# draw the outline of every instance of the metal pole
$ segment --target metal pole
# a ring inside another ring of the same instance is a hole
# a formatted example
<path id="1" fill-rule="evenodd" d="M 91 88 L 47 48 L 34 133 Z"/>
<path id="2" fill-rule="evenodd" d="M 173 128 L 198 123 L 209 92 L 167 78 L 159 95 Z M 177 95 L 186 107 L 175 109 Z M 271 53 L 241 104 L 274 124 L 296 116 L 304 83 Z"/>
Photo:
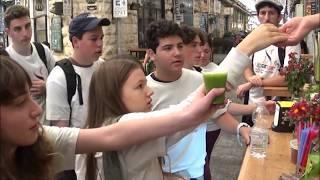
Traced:
<path id="1" fill-rule="evenodd" d="M 117 23 L 116 24 L 117 41 L 117 55 L 121 55 L 121 21 L 120 23 L 121 18 L 116 18 Z"/>

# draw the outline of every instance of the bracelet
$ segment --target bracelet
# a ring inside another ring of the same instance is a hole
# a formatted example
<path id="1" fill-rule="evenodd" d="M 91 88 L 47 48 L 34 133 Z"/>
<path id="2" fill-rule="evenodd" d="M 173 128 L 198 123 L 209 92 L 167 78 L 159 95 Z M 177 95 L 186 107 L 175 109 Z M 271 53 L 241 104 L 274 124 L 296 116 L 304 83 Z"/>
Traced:
<path id="1" fill-rule="evenodd" d="M 238 142 L 240 145 L 241 147 L 242 145 L 242 144 L 240 140 L 240 128 L 243 127 L 249 127 L 251 126 L 246 123 L 241 122 L 241 123 L 238 124 L 237 129 L 237 138 Z"/>

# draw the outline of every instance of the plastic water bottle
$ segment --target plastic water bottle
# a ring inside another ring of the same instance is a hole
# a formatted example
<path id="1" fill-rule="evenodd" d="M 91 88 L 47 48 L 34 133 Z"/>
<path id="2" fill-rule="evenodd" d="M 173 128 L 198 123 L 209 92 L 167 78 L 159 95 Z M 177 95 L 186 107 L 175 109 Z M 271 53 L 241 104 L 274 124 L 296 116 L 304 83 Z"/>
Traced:
<path id="1" fill-rule="evenodd" d="M 251 135 L 250 154 L 255 157 L 258 158 L 262 158 L 266 157 L 266 151 L 268 143 L 268 119 L 269 113 L 265 106 L 264 107 L 263 103 L 259 103 L 257 106 L 256 110 L 253 112 L 252 117 L 254 124 L 253 128 L 251 130 Z"/>

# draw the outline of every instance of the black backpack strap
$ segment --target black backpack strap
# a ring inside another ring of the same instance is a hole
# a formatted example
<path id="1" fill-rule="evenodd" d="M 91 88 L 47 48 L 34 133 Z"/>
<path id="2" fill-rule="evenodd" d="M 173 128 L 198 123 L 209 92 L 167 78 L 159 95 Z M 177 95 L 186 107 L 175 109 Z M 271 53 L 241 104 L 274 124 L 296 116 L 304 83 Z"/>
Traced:
<path id="1" fill-rule="evenodd" d="M 251 62 L 251 66 L 253 72 L 253 64 L 254 56 L 254 52 L 252 55 Z"/>
<path id="2" fill-rule="evenodd" d="M 48 69 L 46 57 L 45 52 L 45 50 L 42 44 L 38 42 L 33 42 L 33 43 L 36 48 L 36 50 L 40 58 L 45 65 L 47 69 Z"/>
<path id="3" fill-rule="evenodd" d="M 76 87 L 78 90 L 80 105 L 83 105 L 82 91 L 81 84 L 81 79 L 80 77 L 75 71 L 70 60 L 68 59 L 62 59 L 64 60 L 57 61 L 56 64 L 57 66 L 61 67 L 65 74 L 67 87 L 68 102 L 71 110 L 71 101 L 76 91 Z M 78 87 L 77 84 L 77 80 L 78 82 Z"/>
<path id="4" fill-rule="evenodd" d="M 280 64 L 280 68 L 282 68 L 284 64 L 285 54 L 285 48 L 278 47 L 278 53 Z"/>

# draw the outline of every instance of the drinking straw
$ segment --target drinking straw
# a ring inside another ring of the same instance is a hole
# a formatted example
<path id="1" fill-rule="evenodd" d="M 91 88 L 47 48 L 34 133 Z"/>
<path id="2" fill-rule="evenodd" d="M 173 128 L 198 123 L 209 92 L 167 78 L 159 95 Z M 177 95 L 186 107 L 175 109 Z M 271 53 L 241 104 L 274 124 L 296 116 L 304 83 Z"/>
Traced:
<path id="1" fill-rule="evenodd" d="M 303 165 L 300 163 L 302 162 L 302 158 L 305 147 L 306 141 L 308 134 L 309 131 L 307 129 L 303 129 L 301 133 L 300 141 L 298 151 L 297 165 L 299 166 Z"/>

